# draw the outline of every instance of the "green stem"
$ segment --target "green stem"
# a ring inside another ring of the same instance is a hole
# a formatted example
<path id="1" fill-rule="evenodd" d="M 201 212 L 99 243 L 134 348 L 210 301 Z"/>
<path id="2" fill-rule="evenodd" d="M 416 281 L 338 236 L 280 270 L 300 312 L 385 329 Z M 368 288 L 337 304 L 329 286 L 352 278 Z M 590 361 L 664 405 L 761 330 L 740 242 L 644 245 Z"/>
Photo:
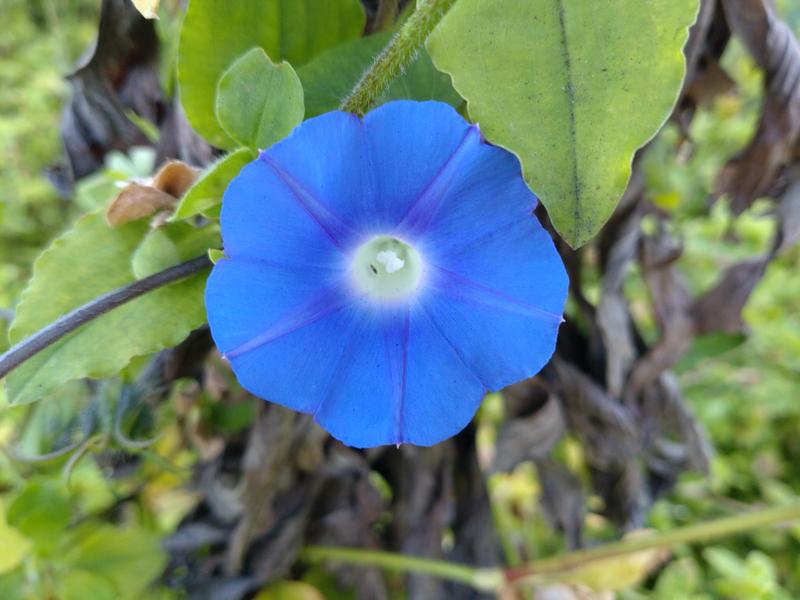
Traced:
<path id="1" fill-rule="evenodd" d="M 671 547 L 685 543 L 708 542 L 714 539 L 746 531 L 752 529 L 800 519 L 800 502 L 764 509 L 693 525 L 666 532 L 649 534 L 593 548 L 531 562 L 522 566 L 505 570 L 498 568 L 475 568 L 460 564 L 387 552 L 338 547 L 308 546 L 302 553 L 302 557 L 311 563 L 330 560 L 367 567 L 376 567 L 392 571 L 409 572 L 430 575 L 467 585 L 479 591 L 490 592 L 497 591 L 506 585 L 518 584 L 527 579 L 543 575 L 552 575 L 568 572 L 589 563 L 656 548 Z"/>
<path id="2" fill-rule="evenodd" d="M 704 542 L 757 528 L 793 520 L 800 519 L 800 502 L 749 512 L 688 526 L 665 532 L 658 532 L 603 545 L 598 547 L 576 551 L 559 556 L 538 560 L 518 568 L 512 568 L 505 572 L 509 583 L 538 575 L 568 572 L 590 562 L 612 558 L 628 554 L 657 548 L 670 547 L 685 543 Z"/>
<path id="3" fill-rule="evenodd" d="M 410 572 L 434 576 L 451 581 L 461 583 L 480 591 L 492 592 L 500 588 L 505 581 L 502 568 L 475 568 L 451 562 L 380 551 L 365 550 L 353 548 L 316 546 L 309 546 L 302 551 L 301 558 L 313 563 L 329 560 L 369 567 L 374 567 L 397 572 Z"/>
<path id="4" fill-rule="evenodd" d="M 414 57 L 433 29 L 456 0 L 419 0 L 416 9 L 362 77 L 341 107 L 343 111 L 363 115 L 370 110 L 378 98 Z"/>

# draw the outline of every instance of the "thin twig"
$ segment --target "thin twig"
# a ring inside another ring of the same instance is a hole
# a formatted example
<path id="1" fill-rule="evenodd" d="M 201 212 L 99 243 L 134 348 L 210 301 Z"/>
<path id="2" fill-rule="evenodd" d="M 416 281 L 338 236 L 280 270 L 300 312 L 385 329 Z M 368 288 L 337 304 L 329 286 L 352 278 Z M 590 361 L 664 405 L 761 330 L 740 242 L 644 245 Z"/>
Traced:
<path id="1" fill-rule="evenodd" d="M 159 272 L 107 293 L 75 309 L 17 344 L 0 356 L 0 378 L 4 377 L 13 369 L 84 324 L 146 293 L 185 278 L 211 266 L 211 262 L 207 255 L 203 255 Z"/>

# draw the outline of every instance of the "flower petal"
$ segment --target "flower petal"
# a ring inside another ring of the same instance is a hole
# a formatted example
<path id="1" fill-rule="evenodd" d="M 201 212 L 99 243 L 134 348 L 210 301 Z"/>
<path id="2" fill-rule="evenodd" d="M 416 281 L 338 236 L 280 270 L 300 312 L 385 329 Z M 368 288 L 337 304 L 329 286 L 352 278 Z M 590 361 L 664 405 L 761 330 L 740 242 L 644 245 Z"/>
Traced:
<path id="1" fill-rule="evenodd" d="M 263 160 L 257 159 L 245 167 L 229 186 L 224 194 L 221 218 L 221 227 L 225 253 L 230 258 L 246 258 L 296 266 L 308 265 L 341 270 L 345 268 L 343 256 L 335 241 L 301 202 L 294 191 L 280 175 Z"/>
<path id="2" fill-rule="evenodd" d="M 340 441 L 354 447 L 368 447 L 396 443 L 398 439 L 398 403 L 402 398 L 402 382 L 403 330 L 405 319 L 398 315 L 387 314 L 367 306 L 353 311 L 349 330 L 329 339 L 327 343 L 342 348 L 343 354 L 326 395 L 317 406 L 314 415 L 319 424 Z"/>
<path id="3" fill-rule="evenodd" d="M 425 310 L 444 335 L 488 388 L 495 390 L 535 374 L 546 364 L 553 352 L 566 296 L 568 281 L 564 267 L 548 235 L 533 217 L 510 226 L 460 252 L 441 257 L 442 263 L 434 268 L 430 281 L 433 289 L 423 301 Z"/>
<path id="4" fill-rule="evenodd" d="M 370 447 L 385 444 L 412 443 L 418 445 L 432 445 L 456 433 L 465 427 L 474 415 L 486 390 L 426 315 L 419 309 L 402 309 L 381 313 L 364 308 L 353 322 L 350 337 L 340 363 L 325 399 L 314 415 L 317 421 L 336 438 L 353 447 Z"/>
<path id="5" fill-rule="evenodd" d="M 480 244 L 484 238 L 516 223 L 529 223 L 533 220 L 532 213 L 537 204 L 537 199 L 524 182 L 519 163 L 515 156 L 504 150 L 484 142 L 468 144 L 462 149 L 456 171 L 439 193 L 428 198 L 424 216 L 413 222 L 407 220 L 403 225 L 411 231 L 406 235 L 420 243 L 420 252 L 431 253 L 431 259 L 435 262 L 438 255 L 462 250 L 471 245 Z"/>
<path id="6" fill-rule="evenodd" d="M 308 200 L 324 213 L 325 226 L 341 246 L 347 246 L 355 235 L 363 237 L 363 220 L 374 213 L 373 204 L 372 174 L 369 170 L 367 152 L 362 121 L 353 114 L 335 111 L 307 120 L 295 129 L 290 136 L 274 145 L 262 153 L 262 159 L 275 168 Z"/>
<path id="7" fill-rule="evenodd" d="M 265 151 L 232 182 L 223 201 L 222 230 L 227 257 L 214 267 L 205 292 L 209 319 L 215 341 L 231 363 L 242 386 L 263 398 L 313 415 L 334 437 L 352 446 L 367 447 L 391 443 L 434 444 L 458 432 L 470 422 L 485 392 L 533 375 L 549 360 L 554 348 L 569 281 L 551 239 L 531 213 L 537 199 L 523 182 L 518 161 L 512 154 L 486 143 L 478 130 L 445 104 L 400 101 L 385 104 L 362 119 L 336 111 L 302 123 L 288 138 Z M 421 253 L 424 277 L 417 291 L 401 301 L 379 302 L 361 295 L 351 278 L 349 262 L 360 245 L 375 235 L 395 235 Z"/>
<path id="8" fill-rule="evenodd" d="M 325 283 L 333 280 L 332 272 L 324 269 L 309 267 L 303 269 L 247 259 L 222 259 L 215 266 L 208 279 L 205 295 L 207 313 L 214 340 L 221 352 L 230 353 L 262 334 L 272 329 L 289 315 L 295 314 L 298 308 L 306 305 L 326 289 Z"/>
<path id="9" fill-rule="evenodd" d="M 410 211 L 431 186 L 441 185 L 441 179 L 447 180 L 452 174 L 462 146 L 476 144 L 480 136 L 475 127 L 471 126 L 449 105 L 437 102 L 396 101 L 382 105 L 365 116 L 364 122 L 369 148 L 370 171 L 374 174 L 374 203 L 371 211 L 379 219 L 370 224 L 378 231 L 394 228 Z"/>
<path id="10" fill-rule="evenodd" d="M 230 360 L 238 380 L 245 389 L 262 398 L 302 412 L 313 413 L 331 393 L 340 365 L 347 360 L 347 342 L 354 325 L 354 313 L 352 307 L 341 307 L 321 317 L 234 357 Z"/>
<path id="11" fill-rule="evenodd" d="M 423 446 L 430 446 L 456 434 L 468 425 L 478 409 L 487 389 L 426 314 L 421 309 L 413 311 L 409 330 L 408 363 L 406 378 L 406 396 L 402 413 L 402 442 Z"/>

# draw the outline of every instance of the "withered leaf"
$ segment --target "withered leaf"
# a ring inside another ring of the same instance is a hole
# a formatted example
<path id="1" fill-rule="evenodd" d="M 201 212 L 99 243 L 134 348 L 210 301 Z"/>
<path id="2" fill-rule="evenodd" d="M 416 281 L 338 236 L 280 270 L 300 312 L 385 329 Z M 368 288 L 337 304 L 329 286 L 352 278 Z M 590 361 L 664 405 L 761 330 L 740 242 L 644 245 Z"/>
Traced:
<path id="1" fill-rule="evenodd" d="M 733 212 L 738 214 L 749 208 L 753 201 L 768 192 L 778 172 L 794 154 L 800 132 L 800 45 L 788 25 L 777 17 L 773 4 L 768 0 L 722 0 L 726 17 L 733 33 L 742 40 L 758 64 L 765 72 L 766 95 L 761 117 L 756 134 L 744 151 L 730 161 L 723 170 L 718 185 L 718 194 L 730 194 Z"/>
<path id="2" fill-rule="evenodd" d="M 122 224 L 149 216 L 160 210 L 173 209 L 177 201 L 194 182 L 199 174 L 199 170 L 180 161 L 169 161 L 159 169 L 149 184 L 131 182 L 125 186 L 108 206 L 106 216 L 108 223 L 112 226 L 118 226 Z"/>
<path id="3" fill-rule="evenodd" d="M 109 224 L 115 227 L 131 221 L 137 220 L 151 215 L 159 210 L 172 208 L 176 202 L 176 197 L 149 186 L 136 183 L 130 183 L 122 189 L 107 208 L 106 217 Z"/>

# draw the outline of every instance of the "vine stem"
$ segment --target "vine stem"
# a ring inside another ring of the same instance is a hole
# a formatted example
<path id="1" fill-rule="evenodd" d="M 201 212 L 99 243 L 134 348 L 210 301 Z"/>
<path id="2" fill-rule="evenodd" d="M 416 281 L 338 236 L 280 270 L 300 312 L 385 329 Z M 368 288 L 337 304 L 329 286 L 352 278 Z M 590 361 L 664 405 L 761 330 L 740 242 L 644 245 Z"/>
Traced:
<path id="1" fill-rule="evenodd" d="M 350 94 L 341 105 L 341 110 L 362 116 L 368 112 L 380 95 L 415 56 L 419 48 L 447 11 L 457 0 L 418 0 L 417 8 L 374 61 L 370 68 L 365 72 Z"/>
<path id="2" fill-rule="evenodd" d="M 82 325 L 113 309 L 157 288 L 167 285 L 201 271 L 211 266 L 211 262 L 207 255 L 202 255 L 139 280 L 98 297 L 68 313 L 17 344 L 0 356 L 0 379 L 18 366 Z"/>
<path id="3" fill-rule="evenodd" d="M 460 564 L 387 552 L 338 547 L 310 546 L 304 549 L 301 556 L 309 562 L 319 562 L 328 560 L 368 567 L 377 567 L 392 571 L 411 572 L 435 576 L 467 585 L 479 591 L 495 592 L 509 585 L 518 585 L 530 579 L 543 575 L 552 576 L 569 572 L 592 562 L 614 558 L 633 553 L 657 548 L 672 547 L 685 543 L 705 542 L 753 529 L 800 519 L 800 501 L 791 504 L 763 509 L 679 528 L 671 531 L 654 533 L 535 561 L 514 568 L 475 568 Z"/>
<path id="4" fill-rule="evenodd" d="M 301 553 L 301 558 L 313 563 L 328 560 L 367 567 L 375 567 L 397 572 L 409 572 L 430 575 L 469 586 L 479 591 L 492 592 L 501 588 L 505 583 L 505 576 L 502 568 L 477 568 L 447 561 L 418 557 L 388 552 L 341 547 L 319 546 L 307 546 Z"/>

